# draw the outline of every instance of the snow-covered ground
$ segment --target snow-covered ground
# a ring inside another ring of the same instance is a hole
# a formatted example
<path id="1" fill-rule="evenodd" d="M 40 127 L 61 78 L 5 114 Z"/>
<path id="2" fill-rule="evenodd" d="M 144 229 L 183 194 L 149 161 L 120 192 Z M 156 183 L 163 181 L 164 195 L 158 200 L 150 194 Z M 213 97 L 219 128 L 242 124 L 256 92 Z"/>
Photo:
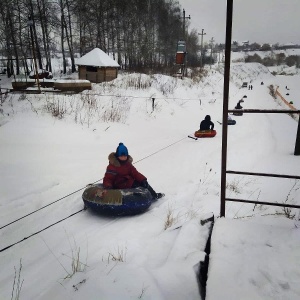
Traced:
<path id="1" fill-rule="evenodd" d="M 19 299 L 181 299 L 200 299 L 195 271 L 205 255 L 204 250 L 209 232 L 209 225 L 200 226 L 199 220 L 210 212 L 219 217 L 221 159 L 223 82 L 222 69 L 220 65 L 201 81 L 186 79 L 182 80 L 160 75 L 122 74 L 111 83 L 93 84 L 93 90 L 74 95 L 61 97 L 57 95 L 10 95 L 1 106 L 0 123 L 0 207 L 0 250 L 19 241 L 13 246 L 0 252 L 0 299 L 8 299 L 16 292 L 18 280 L 22 285 Z M 299 299 L 300 261 L 299 256 L 300 236 L 299 210 L 291 210 L 292 219 L 287 218 L 288 213 L 281 208 L 237 203 L 226 204 L 226 218 L 216 219 L 212 239 L 212 249 L 208 276 L 207 299 Z M 237 124 L 228 128 L 228 169 L 244 171 L 300 175 L 300 157 L 293 154 L 298 123 L 287 115 L 246 114 L 236 118 Z M 105 217 L 97 215 L 89 210 L 81 212 L 27 239 L 23 239 L 84 208 L 81 196 L 86 184 L 102 180 L 108 162 L 107 155 L 116 149 L 119 142 L 123 142 L 128 148 L 138 170 L 145 175 L 156 191 L 166 193 L 165 197 L 152 205 L 145 214 L 129 217 Z M 272 76 L 268 69 L 258 64 L 241 64 L 232 64 L 230 96 L 230 109 L 246 94 L 244 108 L 283 108 L 269 94 L 268 85 L 280 83 L 280 88 L 287 85 L 293 93 L 299 93 L 299 75 L 279 78 Z M 227 175 L 227 196 L 253 200 L 294 203 L 299 205 L 300 185 L 296 180 Z M 218 134 L 214 138 L 194 140 L 186 137 L 198 129 L 200 122 L 207 114 L 211 116 Z M 242 81 L 252 81 L 253 90 L 240 89 Z M 72 265 L 79 256 L 78 272 L 73 272 Z M 50 115 L 59 108 L 61 119 Z M 6 225 L 30 213 L 30 215 L 10 225 Z M 153 111 L 152 98 L 156 98 Z"/>
<path id="2" fill-rule="evenodd" d="M 243 59 L 248 56 L 252 56 L 255 54 L 259 55 L 262 58 L 276 55 L 277 54 L 284 53 L 287 58 L 287 56 L 296 55 L 300 55 L 300 49 L 284 49 L 286 50 L 280 49 L 282 50 L 263 51 L 248 51 L 244 52 L 242 51 L 236 52 L 232 52 L 231 56 L 232 62 Z"/>

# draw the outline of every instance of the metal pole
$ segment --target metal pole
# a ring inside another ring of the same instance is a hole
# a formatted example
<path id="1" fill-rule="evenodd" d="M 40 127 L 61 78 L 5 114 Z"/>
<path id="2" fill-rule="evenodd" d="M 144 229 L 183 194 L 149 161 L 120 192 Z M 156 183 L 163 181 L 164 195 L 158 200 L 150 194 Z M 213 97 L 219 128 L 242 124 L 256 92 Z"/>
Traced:
<path id="1" fill-rule="evenodd" d="M 245 203 L 249 203 L 256 204 L 273 206 L 284 207 L 296 208 L 300 209 L 300 205 L 289 204 L 285 203 L 281 203 L 275 202 L 277 203 L 272 202 L 260 201 L 252 200 L 238 199 L 230 198 L 226 198 L 227 201 L 236 202 Z"/>
<path id="2" fill-rule="evenodd" d="M 183 40 L 185 40 L 185 11 L 183 8 Z"/>
<path id="3" fill-rule="evenodd" d="M 233 4 L 233 0 L 227 0 L 227 9 L 226 32 L 225 55 L 225 67 L 224 76 L 223 109 L 222 134 L 222 141 L 221 174 L 221 183 L 220 216 L 225 218 L 225 208 L 226 186 L 226 180 L 227 158 L 227 141 L 228 129 L 227 125 L 228 115 L 229 90 L 230 78 L 231 42 L 232 36 L 232 20 Z"/>
<path id="4" fill-rule="evenodd" d="M 300 176 L 292 175 L 279 174 L 269 173 L 263 173 L 251 172 L 239 171 L 235 171 L 227 170 L 226 173 L 229 174 L 245 175 L 254 176 L 270 177 L 279 178 L 297 179 L 300 179 Z"/>
<path id="5" fill-rule="evenodd" d="M 295 146 L 294 155 L 300 155 L 300 116 L 299 114 L 298 126 L 296 140 Z"/>

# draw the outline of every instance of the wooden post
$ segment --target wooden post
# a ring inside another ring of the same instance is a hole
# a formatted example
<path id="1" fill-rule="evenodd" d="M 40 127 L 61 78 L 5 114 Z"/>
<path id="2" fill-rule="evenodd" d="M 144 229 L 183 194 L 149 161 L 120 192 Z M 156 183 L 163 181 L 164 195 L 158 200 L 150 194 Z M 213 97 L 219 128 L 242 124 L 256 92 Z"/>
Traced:
<path id="1" fill-rule="evenodd" d="M 152 98 L 152 111 L 154 111 L 154 109 L 155 105 L 154 107 L 155 98 Z"/>
<path id="2" fill-rule="evenodd" d="M 294 153 L 294 155 L 300 155 L 300 116 L 299 114 L 298 126 L 296 140 L 295 148 Z"/>

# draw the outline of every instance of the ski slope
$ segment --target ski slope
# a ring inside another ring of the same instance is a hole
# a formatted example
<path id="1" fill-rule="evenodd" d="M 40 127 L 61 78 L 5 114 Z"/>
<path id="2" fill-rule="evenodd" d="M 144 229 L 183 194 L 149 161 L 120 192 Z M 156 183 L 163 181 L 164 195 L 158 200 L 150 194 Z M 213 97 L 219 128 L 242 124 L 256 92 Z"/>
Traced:
<path id="1" fill-rule="evenodd" d="M 204 251 L 209 232 L 209 226 L 200 226 L 199 220 L 209 213 L 219 216 L 221 163 L 222 119 L 223 84 L 222 67 L 211 69 L 203 80 L 179 79 L 158 75 L 125 74 L 110 83 L 93 85 L 93 90 L 62 99 L 47 95 L 35 95 L 24 98 L 14 94 L 3 103 L 0 123 L 1 227 L 0 249 L 21 242 L 0 253 L 0 298 L 7 299 L 12 293 L 15 272 L 22 263 L 20 278 L 23 282 L 20 299 L 182 299 L 200 299 L 195 271 L 205 255 Z M 237 125 L 228 127 L 228 169 L 253 172 L 262 172 L 299 175 L 299 158 L 293 155 L 298 122 L 287 115 L 246 114 L 235 118 Z M 147 177 L 149 182 L 157 192 L 164 192 L 167 196 L 151 206 L 149 211 L 139 216 L 116 218 L 99 216 L 87 209 L 39 233 L 35 233 L 81 210 L 83 206 L 81 195 L 86 184 L 102 180 L 108 162 L 107 157 L 117 146 L 120 141 L 126 145 L 137 169 Z M 268 85 L 277 83 L 277 78 L 259 64 L 235 64 L 232 69 L 229 105 L 232 109 L 238 100 L 246 96 L 243 108 L 282 108 L 269 94 Z M 282 202 L 287 199 L 299 205 L 299 181 L 251 177 L 230 175 L 228 179 L 228 196 Z M 273 234 L 282 255 L 299 245 L 299 211 L 292 221 L 280 215 L 281 209 L 274 207 L 255 207 L 249 204 L 231 203 L 225 206 L 229 229 L 220 236 L 226 238 L 231 226 L 236 227 L 233 218 L 241 218 L 260 225 L 275 222 L 297 232 L 288 243 L 280 243 L 280 235 Z M 296 252 L 291 252 L 290 259 L 294 264 L 286 264 L 284 272 L 289 288 L 266 295 L 264 287 L 252 284 L 250 279 L 255 273 L 244 274 L 245 283 L 238 295 L 244 295 L 253 290 L 262 299 L 297 299 L 300 294 L 298 284 L 300 274 L 289 269 L 299 265 L 299 258 Z M 211 115 L 217 134 L 215 138 L 194 140 L 186 137 L 198 129 L 200 122 L 207 114 Z M 229 295 L 235 284 L 234 276 L 228 278 L 228 286 L 223 286 L 222 278 L 217 278 L 211 273 L 207 294 L 210 299 L 219 299 L 213 292 L 218 287 Z M 48 103 L 56 103 L 59 99 L 66 111 L 62 119 L 55 118 L 46 110 Z M 278 283 L 275 279 L 282 274 L 266 267 L 265 271 L 270 279 L 266 284 L 271 290 Z M 243 247 L 242 239 L 229 251 L 219 247 L 226 258 L 238 257 L 235 246 Z M 100 120 L 109 109 L 119 114 L 119 122 Z M 253 82 L 253 90 L 240 89 L 241 84 L 245 79 Z M 79 272 L 72 273 L 72 263 L 79 254 Z M 231 267 L 237 275 L 250 260 Z M 255 257 L 258 265 L 267 253 L 263 252 Z M 269 239 L 267 230 L 262 232 L 261 240 Z M 165 226 L 170 216 L 173 222 L 171 227 Z M 29 216 L 7 226 L 11 222 L 28 214 Z M 155 109 L 151 106 L 155 97 Z"/>

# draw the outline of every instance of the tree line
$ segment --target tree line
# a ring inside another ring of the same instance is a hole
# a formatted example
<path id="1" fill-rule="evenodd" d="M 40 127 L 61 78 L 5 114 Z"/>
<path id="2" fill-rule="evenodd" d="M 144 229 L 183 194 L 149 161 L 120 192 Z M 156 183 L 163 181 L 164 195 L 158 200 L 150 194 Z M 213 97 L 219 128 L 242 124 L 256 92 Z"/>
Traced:
<path id="1" fill-rule="evenodd" d="M 54 54 L 61 53 L 63 63 L 61 72 L 66 73 L 68 66 L 73 73 L 76 69 L 75 57 L 78 52 L 80 56 L 97 47 L 113 57 L 123 69 L 132 70 L 140 70 L 166 68 L 174 66 L 177 41 L 186 36 L 187 47 L 191 60 L 196 62 L 199 49 L 198 36 L 195 30 L 190 33 L 187 32 L 188 21 L 182 19 L 181 9 L 178 0 L 52 0 L 0 0 L 0 51 L 6 62 L 7 74 L 20 74 L 22 68 L 27 73 L 31 70 L 30 62 L 33 58 L 32 46 L 39 67 L 52 71 Z"/>
<path id="2" fill-rule="evenodd" d="M 295 66 L 298 68 L 300 67 L 300 56 L 298 55 L 292 55 L 286 56 L 283 52 L 275 54 L 271 54 L 267 56 L 262 58 L 262 57 L 255 53 L 254 55 L 249 55 L 245 57 L 245 62 L 255 62 L 260 63 L 266 66 L 273 66 L 285 64 L 290 67 Z"/>

